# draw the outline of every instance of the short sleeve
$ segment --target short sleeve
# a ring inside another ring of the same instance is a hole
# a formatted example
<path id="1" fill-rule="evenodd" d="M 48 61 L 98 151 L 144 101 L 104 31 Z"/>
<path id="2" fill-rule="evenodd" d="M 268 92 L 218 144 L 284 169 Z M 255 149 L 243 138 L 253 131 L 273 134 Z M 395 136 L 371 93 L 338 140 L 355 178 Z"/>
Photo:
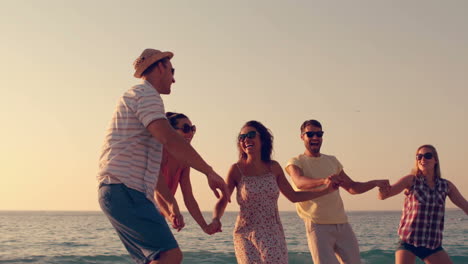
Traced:
<path id="1" fill-rule="evenodd" d="M 141 122 L 146 128 L 152 121 L 163 118 L 166 119 L 164 105 L 162 99 L 160 95 L 153 87 L 149 88 L 144 86 L 140 89 L 136 89 L 135 92 L 136 103 L 135 106 L 135 115 Z"/>
<path id="2" fill-rule="evenodd" d="M 294 157 L 290 159 L 287 163 L 285 167 L 286 168 L 291 165 L 294 165 L 301 169 L 302 169 L 302 165 L 300 161 L 297 157 Z"/>
<path id="3" fill-rule="evenodd" d="M 333 159 L 337 167 L 337 172 L 335 173 L 340 173 L 343 169 L 343 167 L 341 163 L 339 161 L 334 155 L 333 158 Z"/>

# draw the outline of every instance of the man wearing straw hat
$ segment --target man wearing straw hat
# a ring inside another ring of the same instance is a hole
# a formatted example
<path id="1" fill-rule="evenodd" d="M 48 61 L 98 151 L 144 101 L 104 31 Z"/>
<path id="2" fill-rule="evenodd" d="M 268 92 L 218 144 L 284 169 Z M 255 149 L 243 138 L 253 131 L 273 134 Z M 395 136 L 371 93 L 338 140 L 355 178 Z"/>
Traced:
<path id="1" fill-rule="evenodd" d="M 155 206 L 154 191 L 159 177 L 163 145 L 175 158 L 185 162 L 191 167 L 203 173 L 207 176 L 209 186 L 219 199 L 218 189 L 225 195 L 229 197 L 225 182 L 180 135 L 174 131 L 166 118 L 161 94 L 171 94 L 171 85 L 175 82 L 174 75 L 174 69 L 170 60 L 174 54 L 170 52 L 163 52 L 153 49 L 146 49 L 134 62 L 135 71 L 134 76 L 143 80 L 142 84 L 136 85 L 130 89 L 120 98 L 106 135 L 100 158 L 99 171 L 97 178 L 99 183 L 99 204 L 115 229 L 121 240 L 135 262 L 139 264 L 171 263 L 180 263 L 182 259 L 182 253 L 164 218 Z"/>

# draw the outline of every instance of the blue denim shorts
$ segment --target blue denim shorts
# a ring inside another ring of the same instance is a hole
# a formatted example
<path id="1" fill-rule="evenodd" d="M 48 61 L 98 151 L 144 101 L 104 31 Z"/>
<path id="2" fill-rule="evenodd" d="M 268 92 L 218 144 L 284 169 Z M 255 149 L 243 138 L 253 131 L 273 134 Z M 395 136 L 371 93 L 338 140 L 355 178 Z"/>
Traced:
<path id="1" fill-rule="evenodd" d="M 443 248 L 441 246 L 435 249 L 432 249 L 424 247 L 416 247 L 410 244 L 403 242 L 405 241 L 400 241 L 399 244 L 398 248 L 397 246 L 397 251 L 400 250 L 405 250 L 409 251 L 422 260 L 423 260 L 429 256 L 439 251 L 443 250 Z"/>
<path id="2" fill-rule="evenodd" d="M 139 264 L 145 264 L 153 260 L 159 259 L 161 252 L 179 247 L 165 219 L 159 212 L 151 201 L 146 198 L 144 193 L 135 190 L 127 187 L 123 184 L 101 184 L 99 188 L 99 201 L 101 208 L 110 221 L 124 245 L 135 262 Z"/>

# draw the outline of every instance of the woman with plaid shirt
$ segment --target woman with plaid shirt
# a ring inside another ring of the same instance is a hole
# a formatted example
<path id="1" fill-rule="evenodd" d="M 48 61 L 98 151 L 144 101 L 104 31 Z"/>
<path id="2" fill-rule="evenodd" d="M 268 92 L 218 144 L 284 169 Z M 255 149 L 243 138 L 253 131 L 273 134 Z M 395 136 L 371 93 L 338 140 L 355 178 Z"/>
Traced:
<path id="1" fill-rule="evenodd" d="M 447 180 L 441 178 L 440 163 L 436 149 L 431 145 L 424 145 L 417 148 L 415 167 L 411 174 L 402 178 L 389 188 L 385 189 L 379 189 L 379 199 L 382 200 L 400 193 L 404 190 L 405 197 L 404 206 L 398 232 L 400 238 L 400 242 L 396 252 L 396 258 L 395 263 L 400 264 L 414 264 L 417 256 L 426 263 L 452 263 L 447 253 L 442 247 L 442 236 L 444 225 L 445 201 L 447 195 L 452 202 L 468 214 L 468 203 L 457 189 L 454 184 Z"/>

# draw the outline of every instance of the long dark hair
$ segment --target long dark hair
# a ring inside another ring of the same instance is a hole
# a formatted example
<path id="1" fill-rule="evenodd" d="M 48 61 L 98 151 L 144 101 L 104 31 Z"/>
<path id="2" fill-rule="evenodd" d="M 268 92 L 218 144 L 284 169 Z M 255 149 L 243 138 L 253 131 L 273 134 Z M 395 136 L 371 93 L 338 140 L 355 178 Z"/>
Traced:
<path id="1" fill-rule="evenodd" d="M 253 120 L 246 122 L 242 127 L 242 128 L 247 127 L 251 127 L 255 128 L 258 132 L 262 144 L 261 147 L 261 160 L 265 162 L 270 162 L 271 160 L 272 153 L 273 149 L 273 138 L 274 138 L 270 130 L 267 128 L 261 123 L 257 121 Z M 239 139 L 238 141 L 237 139 L 237 145 L 239 153 L 239 160 L 243 160 L 247 159 L 247 154 L 242 150 Z"/>
<path id="2" fill-rule="evenodd" d="M 166 116 L 170 124 L 173 128 L 176 128 L 178 124 L 178 120 L 181 119 L 185 118 L 189 119 L 186 115 L 182 113 L 170 112 L 166 112 Z"/>

